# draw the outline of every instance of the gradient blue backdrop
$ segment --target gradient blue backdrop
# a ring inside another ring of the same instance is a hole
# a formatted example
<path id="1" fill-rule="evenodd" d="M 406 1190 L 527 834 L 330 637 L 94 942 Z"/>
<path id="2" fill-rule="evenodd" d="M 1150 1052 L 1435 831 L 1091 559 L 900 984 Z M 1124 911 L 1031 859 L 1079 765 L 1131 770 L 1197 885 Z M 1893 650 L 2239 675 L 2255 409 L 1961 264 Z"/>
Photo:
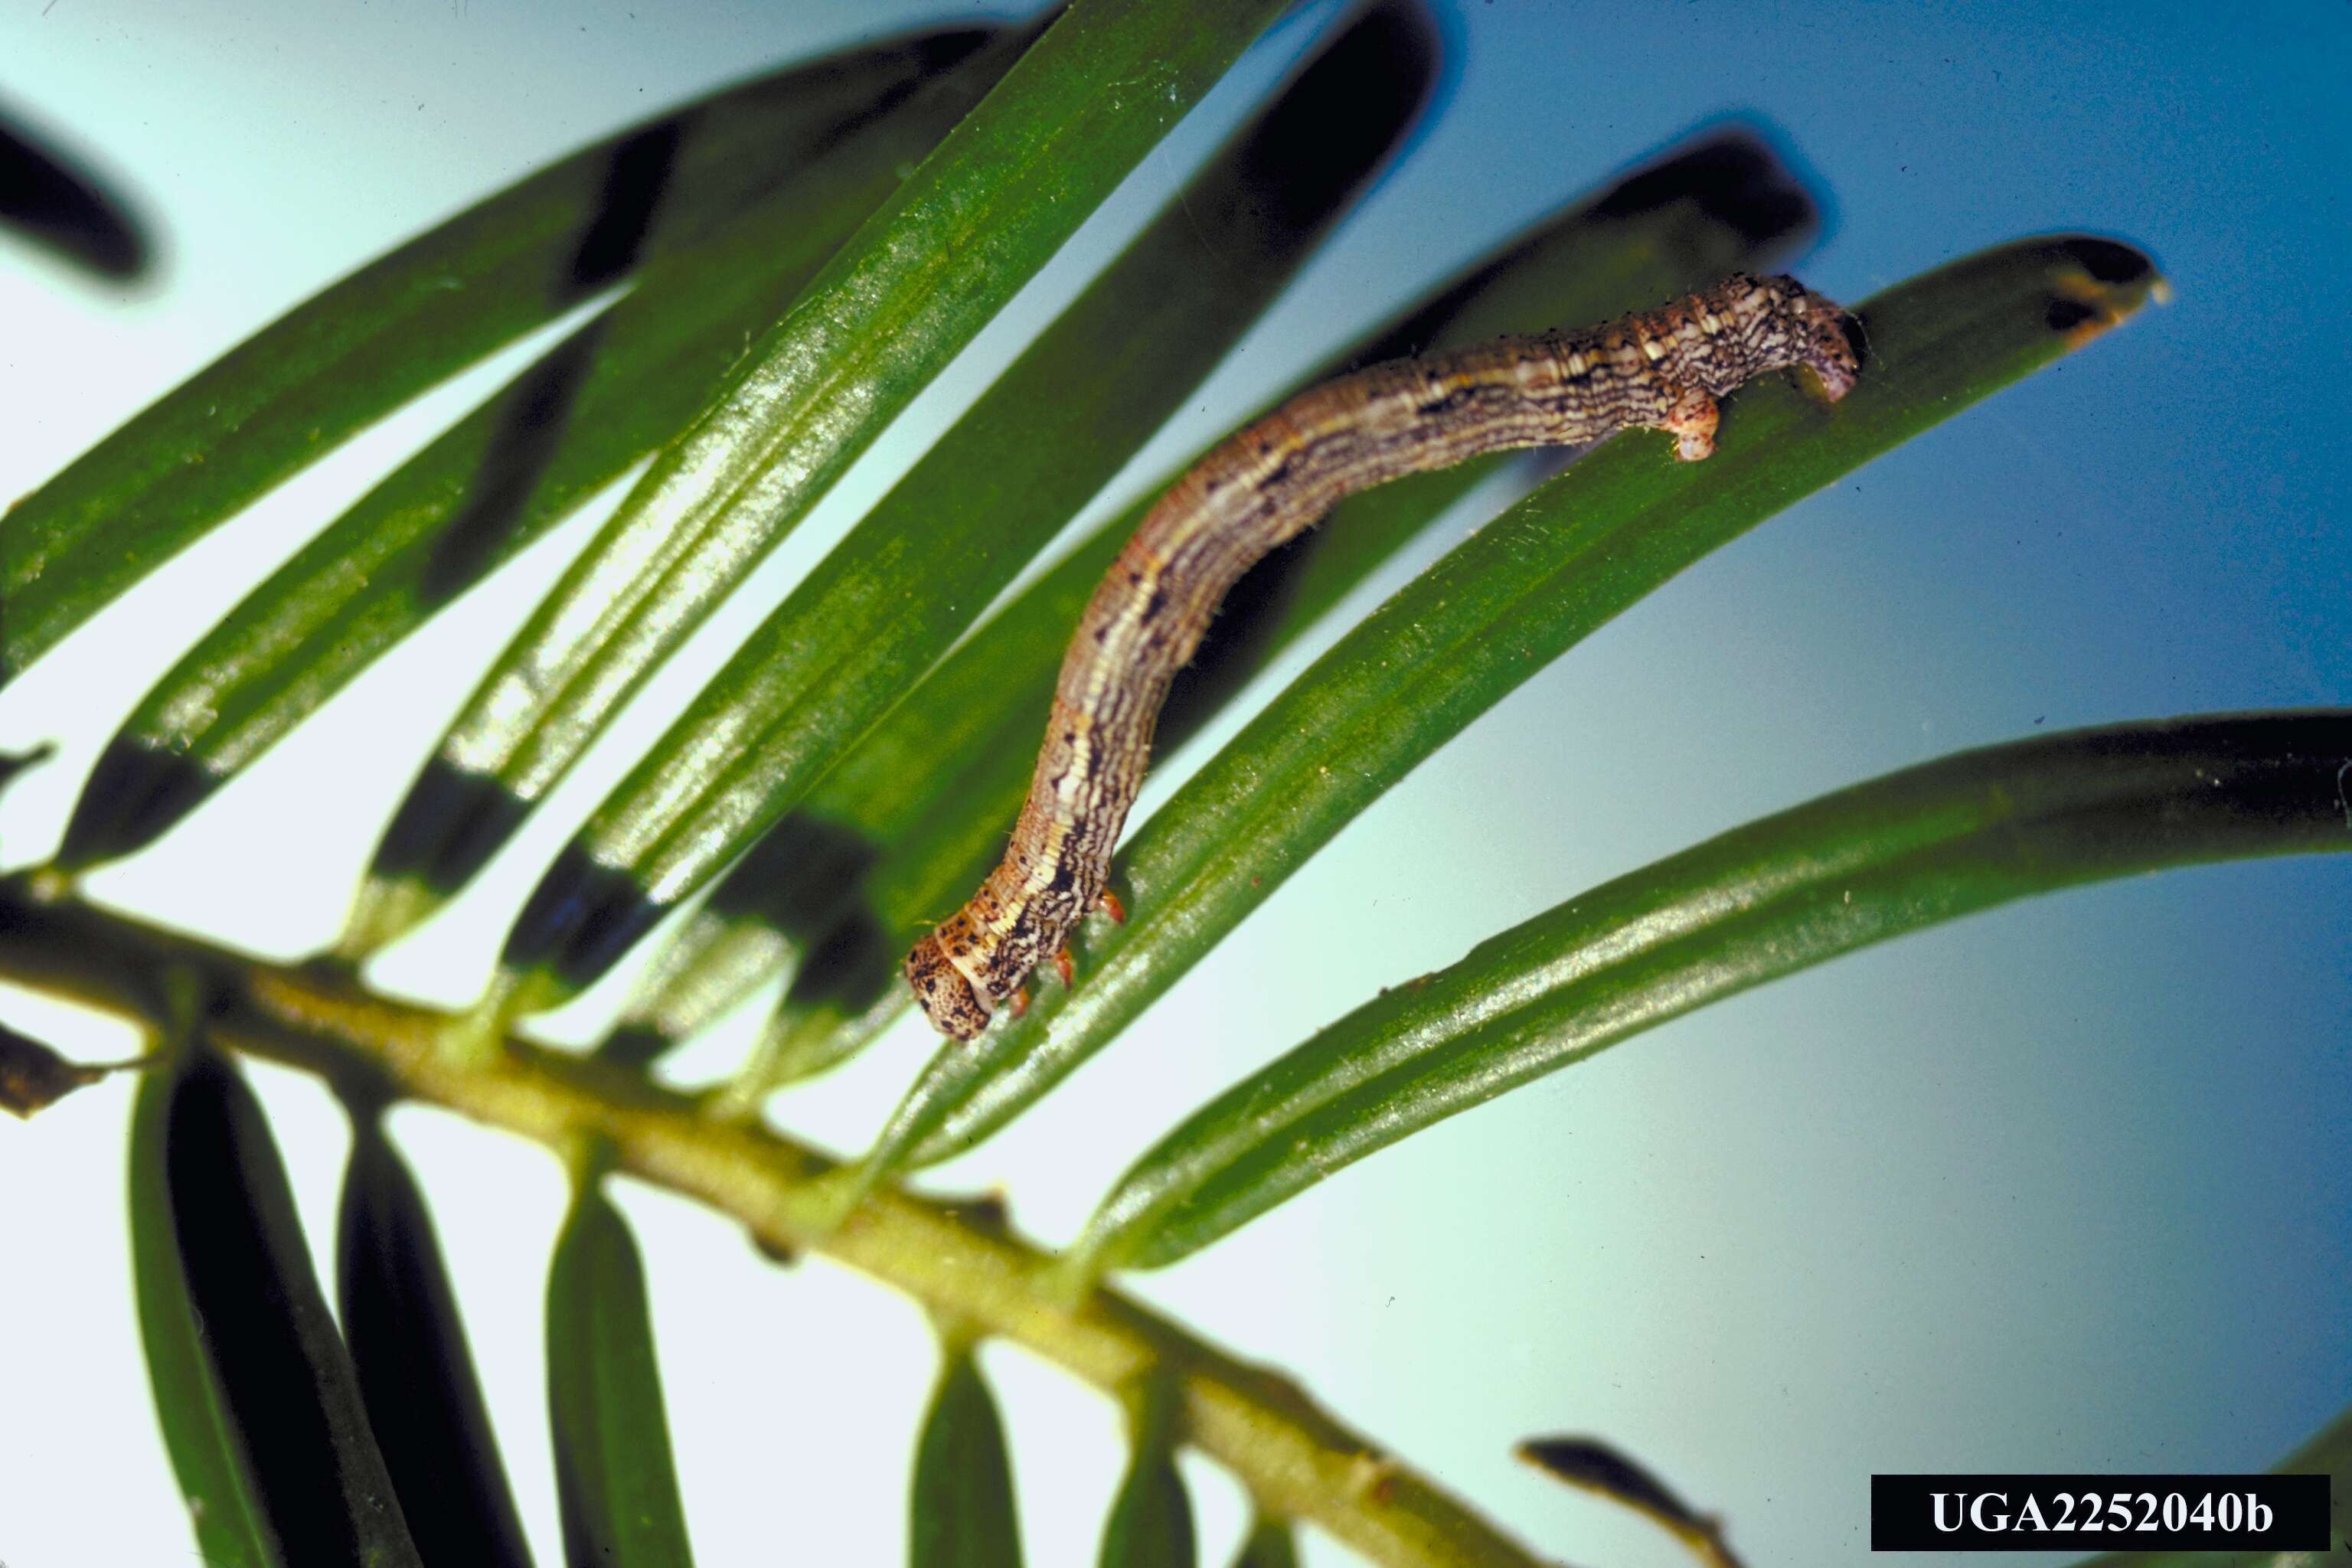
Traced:
<path id="1" fill-rule="evenodd" d="M 2341 401 L 2352 329 L 2342 294 L 2352 7 L 1548 4 L 1444 5 L 1456 62 L 1443 117 L 1126 483 L 1139 483 L 1356 326 L 1595 180 L 1727 114 L 1762 124 L 1832 209 L 1805 278 L 1842 300 L 2021 233 L 2087 227 L 2152 249 L 2178 300 L 1726 549 L 1547 672 L 1396 790 L 1108 1054 L 1013 1131 L 939 1175 L 957 1190 L 1002 1181 L 1035 1235 L 1066 1238 L 1129 1154 L 1180 1111 L 1367 994 L 1597 880 L 1767 811 L 1894 766 L 2038 729 L 2203 710 L 2352 701 L 2352 590 Z M 1509 1443 L 1539 1430 L 1607 1433 L 1724 1513 L 1753 1562 L 1859 1562 L 1872 1469 L 2232 1469 L 2266 1466 L 2352 1399 L 2352 861 L 2324 859 L 2205 870 L 2069 894 L 1904 941 L 1713 1009 L 1387 1152 L 1141 1289 L 1245 1352 L 1289 1365 L 1339 1408 L 1551 1551 L 1577 1561 L 1678 1562 L 1654 1533 L 1510 1465 Z M 764 63 L 974 8 L 951 5 L 307 4 L 16 0 L 0 14 L 0 96 L 120 175 L 160 226 L 162 279 L 129 294 L 96 289 L 0 241 L 0 495 L 21 493 L 166 384 L 357 261 L 554 153 Z M 685 1205 L 629 1191 L 651 1260 L 688 1502 L 707 1563 L 768 1561 L 767 1540 L 815 1531 L 830 1562 L 889 1562 L 929 1352 L 913 1310 L 819 1265 L 780 1275 Z M 16 1568 L 186 1558 L 131 1336 L 119 1215 L 122 1089 L 110 1085 L 0 1138 L 0 1190 L 57 1198 L 14 1218 L 0 1342 L 43 1345 L 0 1408 L 0 1555 Z M 121 901 L 291 952 L 331 929 L 367 843 L 349 815 L 383 810 L 479 665 L 583 532 L 545 546 L 205 814 L 199 831 L 101 881 Z M 68 755 L 11 800 L 12 856 L 53 833 L 77 769 L 204 616 L 488 384 L 478 376 L 250 516 L 0 700 L 0 744 L 55 733 Z M 543 1561 L 559 1560 L 538 1400 L 537 1284 L 562 1186 L 534 1152 L 415 1110 L 398 1123 L 438 1196 L 511 1468 Z M 654 696 L 667 707 L 961 403 L 1335 14 L 1328 3 L 1283 26 L 1140 172 Z M 1001 1357 L 1034 1562 L 1081 1563 L 1118 1461 L 1109 1409 L 1047 1372 Z M 781 1121 L 840 1147 L 861 1142 L 921 1057 L 913 1035 L 779 1106 Z M 464 993 L 523 883 L 520 868 L 386 963 L 387 982 Z M 264 1073 L 311 1220 L 330 1224 L 340 1131 L 311 1086 Z M 551 810 L 542 853 L 627 759 L 608 747 Z M 1239 1501 L 1200 1473 L 1209 1537 L 1229 1540 Z M 1150 804 L 1227 729 L 1164 768 Z"/>

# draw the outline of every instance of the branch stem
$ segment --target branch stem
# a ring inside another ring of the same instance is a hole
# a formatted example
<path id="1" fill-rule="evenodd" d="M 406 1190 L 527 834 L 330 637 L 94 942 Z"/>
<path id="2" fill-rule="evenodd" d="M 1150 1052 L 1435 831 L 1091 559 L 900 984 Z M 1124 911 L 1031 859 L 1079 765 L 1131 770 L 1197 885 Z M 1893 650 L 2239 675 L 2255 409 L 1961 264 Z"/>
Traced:
<path id="1" fill-rule="evenodd" d="M 842 1219 L 824 1156 L 753 1122 L 712 1115 L 699 1100 L 651 1083 L 633 1070 L 509 1038 L 501 1052 L 449 1051 L 450 1016 L 373 996 L 340 966 L 267 964 L 45 891 L 19 877 L 0 880 L 0 978 L 142 1022 L 157 1016 L 159 977 L 177 970 L 204 977 L 205 1028 L 216 1045 L 307 1069 L 339 1083 L 434 1104 L 546 1145 L 563 1157 L 587 1139 L 604 1142 L 616 1168 L 739 1219 L 769 1247 L 824 1252 L 985 1333 L 1019 1344 L 1118 1398 L 1150 1374 L 1166 1375 L 1180 1391 L 1184 1439 L 1235 1473 L 1267 1513 L 1311 1521 L 1375 1563 L 1402 1568 L 1529 1568 L 1540 1561 L 1449 1494 L 1336 1420 L 1283 1374 L 1243 1363 L 1114 1290 L 1099 1289 L 1076 1307 L 1056 1297 L 1052 1255 L 976 1215 L 886 1185 Z"/>

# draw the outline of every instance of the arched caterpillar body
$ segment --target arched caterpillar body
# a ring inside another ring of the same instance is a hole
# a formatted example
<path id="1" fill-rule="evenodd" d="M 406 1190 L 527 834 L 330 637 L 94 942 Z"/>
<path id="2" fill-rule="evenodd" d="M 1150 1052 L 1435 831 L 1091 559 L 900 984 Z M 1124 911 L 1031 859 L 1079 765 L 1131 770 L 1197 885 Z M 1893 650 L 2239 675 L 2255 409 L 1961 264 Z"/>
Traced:
<path id="1" fill-rule="evenodd" d="M 917 1001 L 937 1029 L 961 1039 L 976 1037 L 1002 1002 L 1024 1006 L 1028 974 L 1050 959 L 1068 980 L 1067 934 L 1097 904 L 1119 917 L 1107 891 L 1112 849 L 1140 784 L 1161 702 L 1228 589 L 1253 564 L 1357 489 L 1505 448 L 1589 443 L 1630 427 L 1657 427 L 1677 436 L 1676 457 L 1696 461 L 1712 453 L 1719 398 L 1760 374 L 1791 367 L 1811 369 L 1832 401 L 1852 387 L 1857 366 L 1836 306 L 1790 279 L 1735 276 L 1704 292 L 1600 328 L 1508 339 L 1468 349 L 1372 365 L 1308 389 L 1219 444 L 1155 503 L 1090 600 L 1065 659 L 1029 795 L 1003 859 L 971 900 L 913 947 L 903 967 Z"/>

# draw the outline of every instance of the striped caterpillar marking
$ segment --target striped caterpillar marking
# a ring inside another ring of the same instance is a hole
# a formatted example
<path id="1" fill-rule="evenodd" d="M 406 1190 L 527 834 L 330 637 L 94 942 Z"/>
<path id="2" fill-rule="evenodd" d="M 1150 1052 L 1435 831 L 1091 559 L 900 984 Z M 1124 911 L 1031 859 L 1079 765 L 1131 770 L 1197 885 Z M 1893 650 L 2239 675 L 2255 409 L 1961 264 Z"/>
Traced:
<path id="1" fill-rule="evenodd" d="M 967 905 L 913 946 L 903 967 L 918 1002 L 937 1029 L 962 1040 L 979 1036 L 1000 1002 L 1024 1008 L 1028 974 L 1049 959 L 1068 983 L 1067 935 L 1092 909 L 1122 915 L 1107 889 L 1112 850 L 1141 782 L 1159 711 L 1174 673 L 1191 658 L 1221 599 L 1246 569 L 1358 489 L 1505 448 L 1590 443 L 1632 426 L 1673 433 L 1680 460 L 1700 460 L 1713 452 L 1718 398 L 1767 372 L 1806 367 L 1832 401 L 1852 387 L 1857 367 L 1836 306 L 1788 278 L 1731 277 L 1706 291 L 1601 328 L 1507 339 L 1464 350 L 1372 365 L 1307 390 L 1218 445 L 1155 503 L 1088 603 L 1065 660 L 1030 791 L 1003 858 Z"/>

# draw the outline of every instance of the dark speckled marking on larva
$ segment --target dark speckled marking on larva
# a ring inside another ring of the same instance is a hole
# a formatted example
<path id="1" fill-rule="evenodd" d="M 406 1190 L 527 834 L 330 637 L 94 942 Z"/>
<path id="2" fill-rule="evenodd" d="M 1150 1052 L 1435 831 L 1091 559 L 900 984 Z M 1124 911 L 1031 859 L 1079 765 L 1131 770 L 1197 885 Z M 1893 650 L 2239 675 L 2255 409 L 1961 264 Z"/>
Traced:
<path id="1" fill-rule="evenodd" d="M 1717 399 L 1767 372 L 1809 368 L 1832 401 L 1851 388 L 1857 367 L 1837 307 L 1790 279 L 1734 276 L 1706 291 L 1600 328 L 1507 339 L 1465 350 L 1373 365 L 1307 391 L 1218 445 L 1155 504 L 1089 601 L 1064 663 L 1030 792 L 1003 860 L 965 906 L 913 947 L 904 969 L 919 1005 L 942 1033 L 975 1038 L 1000 1003 L 1024 1007 L 1027 976 L 1045 961 L 1067 973 L 1066 940 L 1082 917 L 1098 906 L 1118 913 L 1107 891 L 1111 853 L 1142 778 L 1160 708 L 1175 672 L 1190 658 L 1224 594 L 1255 562 L 1315 522 L 1344 496 L 1387 480 L 1510 447 L 1586 444 L 1630 427 L 1654 427 L 1675 434 L 1682 460 L 1701 460 L 1713 450 Z"/>

